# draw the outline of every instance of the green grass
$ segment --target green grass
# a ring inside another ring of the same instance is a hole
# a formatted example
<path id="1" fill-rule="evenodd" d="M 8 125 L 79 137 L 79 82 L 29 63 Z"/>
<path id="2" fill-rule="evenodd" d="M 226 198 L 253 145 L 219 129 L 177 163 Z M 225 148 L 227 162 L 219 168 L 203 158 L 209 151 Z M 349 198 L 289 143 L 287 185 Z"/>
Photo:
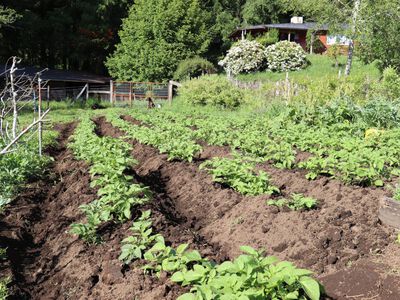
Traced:
<path id="1" fill-rule="evenodd" d="M 338 76 L 339 69 L 341 69 L 343 75 L 347 57 L 343 56 L 339 57 L 340 66 L 339 68 L 335 68 L 333 59 L 325 55 L 312 54 L 307 56 L 311 63 L 312 64 L 303 70 L 289 72 L 289 77 L 292 79 L 319 79 L 322 77 Z M 276 81 L 285 79 L 286 73 L 264 71 L 250 74 L 242 74 L 237 77 L 239 80 L 251 82 L 252 81 Z M 353 68 L 352 66 L 351 76 L 369 75 L 373 79 L 379 78 L 380 72 L 374 64 L 365 65 L 359 60 L 356 57 L 353 62 Z"/>

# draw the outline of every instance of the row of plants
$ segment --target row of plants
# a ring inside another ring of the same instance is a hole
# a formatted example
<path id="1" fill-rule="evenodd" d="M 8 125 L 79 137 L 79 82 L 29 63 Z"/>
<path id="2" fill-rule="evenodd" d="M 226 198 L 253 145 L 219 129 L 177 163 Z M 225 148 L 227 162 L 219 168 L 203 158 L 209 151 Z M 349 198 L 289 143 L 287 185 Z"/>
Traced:
<path id="1" fill-rule="evenodd" d="M 156 128 L 160 126 L 175 127 L 185 126 L 190 130 L 186 132 L 191 140 L 202 140 L 211 145 L 226 146 L 239 150 L 242 154 L 273 163 L 276 167 L 288 169 L 296 167 L 308 170 L 307 178 L 311 180 L 321 175 L 337 178 L 348 184 L 382 186 L 385 180 L 397 176 L 400 164 L 400 147 L 399 136 L 400 132 L 397 128 L 382 130 L 368 129 L 369 124 L 362 122 L 352 122 L 332 114 L 332 110 L 328 110 L 323 114 L 332 121 L 310 123 L 307 118 L 301 119 L 295 110 L 294 114 L 292 108 L 288 107 L 280 116 L 270 117 L 258 115 L 254 117 L 237 113 L 223 114 L 203 113 L 198 109 L 155 112 L 150 112 L 138 114 L 134 111 L 133 115 Z M 302 152 L 308 153 L 307 158 L 300 161 L 296 159 L 297 155 Z"/>
<path id="2" fill-rule="evenodd" d="M 185 287 L 190 287 L 190 291 L 180 296 L 178 300 L 246 299 L 308 299 L 315 300 L 319 299 L 323 288 L 316 280 L 311 277 L 312 271 L 297 268 L 289 262 L 284 261 L 280 262 L 276 257 L 264 256 L 263 252 L 244 245 L 240 248 L 244 254 L 232 261 L 228 261 L 218 264 L 202 257 L 198 251 L 189 249 L 189 244 L 181 244 L 175 248 L 167 245 L 163 237 L 159 234 L 153 234 L 151 218 L 151 211 L 145 211 L 140 218 L 134 222 L 131 229 L 132 235 L 122 241 L 120 260 L 127 264 L 138 259 L 144 259 L 145 264 L 142 268 L 147 272 L 160 277 L 162 273 L 167 273 L 172 281 Z"/>
<path id="3" fill-rule="evenodd" d="M 148 189 L 139 184 L 133 183 L 133 177 L 126 174 L 130 167 L 137 163 L 130 155 L 132 149 L 130 145 L 120 140 L 109 137 L 99 137 L 95 132 L 96 125 L 88 116 L 84 116 L 76 129 L 69 145 L 73 152 L 76 158 L 86 161 L 90 165 L 91 183 L 91 187 L 98 188 L 98 193 L 99 198 L 88 204 L 79 206 L 86 216 L 86 223 L 71 224 L 71 233 L 78 235 L 89 243 L 95 243 L 99 241 L 97 230 L 100 225 L 106 222 L 114 220 L 120 222 L 124 222 L 131 219 L 131 212 L 134 207 L 148 202 L 150 194 Z"/>

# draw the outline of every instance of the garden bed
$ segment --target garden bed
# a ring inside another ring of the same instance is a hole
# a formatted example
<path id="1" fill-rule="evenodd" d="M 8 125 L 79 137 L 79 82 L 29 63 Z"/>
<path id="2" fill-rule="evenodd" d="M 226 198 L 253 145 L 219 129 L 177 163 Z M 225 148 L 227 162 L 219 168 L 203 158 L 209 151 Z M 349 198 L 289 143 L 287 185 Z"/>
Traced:
<path id="1" fill-rule="evenodd" d="M 139 164 L 129 171 L 134 176 L 134 180 L 149 187 L 153 194 L 153 201 L 140 210 L 151 209 L 154 230 L 164 236 L 167 242 L 174 246 L 187 242 L 205 257 L 219 262 L 237 257 L 240 245 L 248 245 L 260 249 L 265 248 L 267 255 L 275 255 L 282 259 L 294 262 L 297 266 L 311 269 L 326 287 L 331 299 L 400 299 L 400 248 L 394 244 L 394 230 L 380 223 L 378 217 L 379 199 L 388 194 L 381 189 L 349 186 L 322 177 L 312 182 L 305 179 L 302 171 L 279 170 L 268 164 L 261 164 L 256 167 L 266 171 L 271 175 L 273 183 L 286 195 L 295 192 L 312 196 L 320 201 L 316 210 L 295 212 L 265 205 L 270 196 L 245 196 L 214 182 L 208 173 L 198 168 L 202 162 L 215 156 L 229 156 L 229 148 L 202 145 L 205 152 L 191 163 L 168 160 L 168 156 L 160 153 L 156 149 L 133 140 L 128 140 L 133 146 L 132 155 Z M 100 227 L 99 232 L 103 240 L 102 244 L 89 246 L 83 241 L 67 232 L 71 224 L 85 218 L 78 206 L 93 201 L 97 197 L 95 189 L 90 188 L 90 177 L 87 164 L 76 160 L 66 144 L 76 124 L 67 124 L 57 128 L 60 134 L 57 147 L 48 152 L 55 158 L 51 171 L 51 177 L 44 181 L 34 182 L 13 204 L 1 220 L 0 243 L 8 248 L 9 262 L 2 264 L 1 275 L 13 275 L 12 299 L 125 299 L 129 298 L 146 299 L 175 299 L 186 290 L 169 281 L 166 277 L 157 278 L 144 275 L 139 261 L 127 267 L 118 260 L 121 240 L 130 234 L 131 221 L 122 225 L 109 222 Z M 110 124 L 103 118 L 96 118 L 96 133 L 100 136 L 123 137 L 124 133 Z M 139 211 L 134 211 L 134 217 L 139 216 Z"/>

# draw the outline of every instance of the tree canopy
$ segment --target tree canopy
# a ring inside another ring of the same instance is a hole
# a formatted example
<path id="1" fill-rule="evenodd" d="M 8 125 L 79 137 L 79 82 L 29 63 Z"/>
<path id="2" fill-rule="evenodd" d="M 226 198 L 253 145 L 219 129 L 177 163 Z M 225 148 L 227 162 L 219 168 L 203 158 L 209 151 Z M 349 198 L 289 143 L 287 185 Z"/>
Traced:
<path id="1" fill-rule="evenodd" d="M 138 0 L 132 7 L 128 17 L 124 21 L 120 33 L 121 43 L 117 45 L 116 52 L 107 60 L 107 65 L 112 76 L 124 80 L 143 80 L 160 81 L 171 78 L 177 67 L 179 62 L 190 57 L 205 53 L 211 41 L 211 35 L 208 28 L 210 14 L 202 9 L 198 0 Z"/>

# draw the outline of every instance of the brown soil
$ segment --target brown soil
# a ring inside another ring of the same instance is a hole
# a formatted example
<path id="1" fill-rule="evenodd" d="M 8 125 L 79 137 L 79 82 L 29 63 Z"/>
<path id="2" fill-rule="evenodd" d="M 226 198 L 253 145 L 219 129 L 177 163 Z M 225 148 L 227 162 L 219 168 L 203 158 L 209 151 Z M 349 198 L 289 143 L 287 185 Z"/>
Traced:
<path id="1" fill-rule="evenodd" d="M 400 261 L 393 262 L 390 258 L 400 256 L 400 247 L 391 247 L 395 238 L 394 230 L 381 224 L 378 218 L 379 199 L 388 193 L 383 190 L 375 188 L 365 188 L 345 185 L 338 181 L 321 177 L 314 181 L 305 180 L 305 171 L 293 170 L 280 170 L 265 164 L 258 166 L 270 174 L 275 185 L 279 186 L 285 196 L 295 192 L 311 196 L 319 200 L 319 209 L 307 212 L 294 212 L 265 205 L 270 196 L 246 197 L 213 183 L 210 176 L 205 172 L 198 169 L 199 163 L 168 162 L 166 155 L 159 154 L 154 148 L 132 141 L 135 146 L 132 154 L 140 163 L 135 169 L 140 176 L 152 178 L 162 184 L 165 191 L 173 200 L 177 212 L 186 218 L 205 240 L 209 241 L 217 249 L 233 258 L 240 253 L 239 246 L 244 245 L 265 249 L 267 253 L 292 262 L 301 267 L 312 269 L 327 287 L 329 294 L 339 299 L 350 294 L 339 286 L 338 279 L 342 276 L 350 287 L 355 284 L 363 281 L 361 274 L 365 264 L 369 267 L 369 273 L 374 274 L 377 285 L 368 284 L 366 291 L 379 295 L 374 299 L 396 299 L 386 296 L 392 294 L 400 300 L 400 278 L 396 272 L 389 273 L 381 271 L 388 268 L 400 271 Z M 391 293 L 382 295 L 381 289 L 383 285 Z M 215 154 L 228 155 L 225 150 L 220 154 L 217 150 Z M 106 123 L 101 126 L 111 126 Z"/>
<path id="2" fill-rule="evenodd" d="M 68 124 L 56 127 L 60 134 L 57 147 L 48 150 L 48 154 L 54 156 L 54 163 L 51 169 L 51 176 L 45 180 L 33 183 L 15 200 L 1 220 L 0 237 L 0 246 L 7 247 L 8 260 L 0 264 L 0 277 L 9 276 L 14 280 L 10 285 L 11 299 L 164 299 L 175 299 L 184 292 L 182 288 L 170 282 L 165 276 L 160 279 L 145 275 L 141 269 L 142 262 L 137 262 L 129 267 L 123 266 L 118 259 L 121 240 L 130 234 L 131 221 L 124 224 L 107 223 L 99 229 L 103 242 L 99 245 L 88 245 L 79 238 L 68 233 L 69 227 L 72 223 L 86 221 L 78 206 L 92 201 L 97 198 L 95 189 L 90 188 L 90 177 L 87 166 L 84 162 L 75 160 L 71 151 L 66 148 L 67 139 L 73 132 L 75 124 Z M 226 257 L 211 246 L 178 214 L 171 199 L 164 192 L 161 186 L 152 185 L 153 202 L 140 210 L 152 209 L 155 231 L 161 233 L 171 245 L 176 246 L 182 243 L 189 243 L 193 249 L 199 250 L 204 256 L 214 260 L 222 260 Z M 152 178 L 142 177 L 134 173 L 137 181 L 147 184 L 151 182 Z M 103 126 L 96 131 L 100 136 L 107 135 L 109 128 Z M 134 217 L 138 216 L 140 211 L 134 211 Z"/>
<path id="3" fill-rule="evenodd" d="M 327 289 L 330 299 L 400 299 L 400 247 L 394 245 L 394 231 L 380 223 L 378 219 L 378 200 L 386 194 L 382 189 L 347 186 L 337 181 L 321 178 L 311 182 L 305 179 L 302 171 L 278 170 L 267 164 L 258 165 L 260 169 L 267 171 L 286 196 L 293 192 L 315 197 L 319 200 L 319 209 L 307 212 L 294 212 L 267 206 L 268 196 L 246 197 L 212 182 L 211 177 L 197 167 L 203 160 L 218 156 L 229 156 L 229 148 L 204 145 L 205 150 L 194 163 L 167 161 L 167 156 L 150 147 L 131 140 L 133 147 L 132 155 L 139 163 L 131 170 L 136 180 L 150 187 L 154 195 L 154 201 L 142 209 L 152 209 L 155 231 L 162 233 L 171 244 L 190 243 L 192 248 L 198 249 L 203 255 L 217 261 L 236 257 L 239 253 L 239 245 L 247 245 L 265 249 L 267 254 L 291 261 L 300 267 L 304 267 L 314 270 Z M 127 268 L 118 261 L 121 240 L 129 234 L 130 221 L 123 225 L 109 223 L 99 230 L 105 243 L 92 247 L 67 232 L 71 223 L 84 221 L 78 206 L 96 199 L 96 190 L 90 188 L 88 167 L 85 163 L 75 160 L 71 152 L 65 148 L 66 140 L 73 130 L 74 124 L 57 127 L 61 134 L 58 147 L 49 151 L 55 160 L 49 180 L 34 183 L 16 200 L 1 220 L 0 235 L 0 246 L 8 246 L 9 264 L 3 262 L 0 276 L 11 272 L 14 280 L 12 299 L 174 299 L 184 291 L 164 277 L 159 279 L 143 275 L 138 262 Z M 97 133 L 101 136 L 121 137 L 125 134 L 101 118 L 97 118 Z"/>

